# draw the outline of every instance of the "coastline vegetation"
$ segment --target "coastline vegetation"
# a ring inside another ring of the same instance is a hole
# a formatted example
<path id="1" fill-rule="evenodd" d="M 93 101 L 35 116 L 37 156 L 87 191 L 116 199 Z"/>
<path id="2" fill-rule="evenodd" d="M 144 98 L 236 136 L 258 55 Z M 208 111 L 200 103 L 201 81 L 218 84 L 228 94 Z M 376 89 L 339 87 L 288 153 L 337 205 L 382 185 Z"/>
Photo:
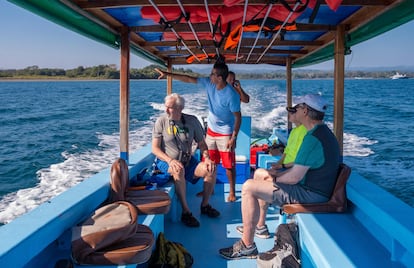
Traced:
<path id="1" fill-rule="evenodd" d="M 89 67 L 80 66 L 76 68 L 67 70 L 56 68 L 40 68 L 36 65 L 27 67 L 23 69 L 0 69 L 0 80 L 88 80 L 98 80 L 119 79 L 120 73 L 115 64 L 101 65 Z M 376 79 L 383 78 L 389 78 L 396 73 L 396 70 L 391 70 L 387 71 L 345 71 L 345 78 L 372 78 Z M 274 72 L 267 71 L 262 73 L 256 72 L 249 73 L 245 72 L 241 72 L 236 75 L 240 79 L 286 79 L 286 74 L 284 70 L 278 70 Z M 293 70 L 292 75 L 294 79 L 318 79 L 333 78 L 333 71 L 313 70 Z M 150 65 L 140 69 L 130 68 L 130 79 L 157 79 L 159 74 L 153 69 L 159 67 L 156 65 Z M 203 75 L 189 69 L 179 68 L 173 68 L 174 72 L 178 72 L 195 76 L 201 76 Z M 407 73 L 407 77 L 414 77 L 414 73 Z"/>

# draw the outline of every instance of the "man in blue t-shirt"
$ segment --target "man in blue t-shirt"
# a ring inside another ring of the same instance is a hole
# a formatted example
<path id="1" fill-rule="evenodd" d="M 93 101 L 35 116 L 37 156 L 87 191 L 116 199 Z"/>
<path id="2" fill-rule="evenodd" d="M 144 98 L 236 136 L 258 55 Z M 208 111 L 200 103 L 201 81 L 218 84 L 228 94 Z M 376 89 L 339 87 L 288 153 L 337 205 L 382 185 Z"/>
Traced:
<path id="1" fill-rule="evenodd" d="M 296 120 L 305 126 L 308 131 L 304 137 L 300 148 L 294 162 L 293 166 L 283 171 L 261 169 L 256 171 L 265 173 L 261 180 L 252 179 L 248 180 L 243 184 L 241 209 L 242 213 L 243 231 L 242 238 L 231 247 L 219 249 L 220 256 L 229 259 L 254 258 L 259 254 L 254 241 L 255 229 L 259 220 L 260 206 L 267 202 L 280 207 L 284 204 L 291 203 L 316 203 L 328 201 L 332 194 L 335 185 L 340 162 L 340 152 L 338 143 L 333 133 L 323 122 L 326 109 L 326 102 L 320 95 L 311 94 L 296 98 Z"/>
<path id="2" fill-rule="evenodd" d="M 194 83 L 204 87 L 207 93 L 209 111 L 207 119 L 208 128 L 207 130 L 206 141 L 210 158 L 218 165 L 222 161 L 222 166 L 226 169 L 226 173 L 230 186 L 229 194 L 227 201 L 232 202 L 236 201 L 235 190 L 235 152 L 237 136 L 241 125 L 240 97 L 236 91 L 226 81 L 228 74 L 228 66 L 224 63 L 219 62 L 214 64 L 209 78 L 198 78 L 187 75 L 168 72 L 157 69 L 154 69 L 160 73 L 159 79 L 165 76 L 170 76 L 174 79 L 189 83 Z"/>

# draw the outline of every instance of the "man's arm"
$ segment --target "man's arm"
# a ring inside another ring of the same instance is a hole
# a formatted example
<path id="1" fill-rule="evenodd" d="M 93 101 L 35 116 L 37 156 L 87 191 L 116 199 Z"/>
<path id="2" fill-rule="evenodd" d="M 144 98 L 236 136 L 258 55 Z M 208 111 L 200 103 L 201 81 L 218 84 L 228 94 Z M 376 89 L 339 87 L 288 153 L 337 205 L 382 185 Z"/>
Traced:
<path id="1" fill-rule="evenodd" d="M 296 164 L 294 164 L 291 168 L 283 172 L 277 174 L 275 179 L 273 180 L 276 182 L 287 184 L 291 184 L 293 185 L 299 183 L 305 175 L 307 171 L 308 171 L 310 167 L 308 166 L 304 166 Z"/>
<path id="2" fill-rule="evenodd" d="M 240 80 L 236 80 L 233 85 L 234 88 L 240 96 L 240 98 L 241 102 L 245 103 L 249 103 L 250 99 L 250 96 L 243 90 L 239 81 Z"/>
<path id="3" fill-rule="evenodd" d="M 153 138 L 152 143 L 152 153 L 159 159 L 168 163 L 169 163 L 174 159 L 170 157 L 166 154 L 166 153 L 161 150 L 161 138 Z"/>
<path id="4" fill-rule="evenodd" d="M 208 159 L 210 158 L 209 155 L 207 144 L 206 144 L 204 139 L 202 140 L 198 143 L 198 146 L 201 154 L 204 159 Z"/>
<path id="5" fill-rule="evenodd" d="M 229 141 L 227 146 L 230 147 L 231 150 L 235 150 L 236 146 L 237 136 L 240 129 L 241 121 L 241 112 L 234 112 L 235 120 L 234 124 L 233 131 L 231 138 Z"/>
<path id="6" fill-rule="evenodd" d="M 203 160 L 206 165 L 207 171 L 212 172 L 214 172 L 216 168 L 216 166 L 214 162 L 210 159 L 207 145 L 205 142 L 205 140 L 203 138 L 198 144 Z"/>
<path id="7" fill-rule="evenodd" d="M 188 75 L 172 73 L 173 72 L 168 72 L 155 68 L 155 72 L 156 71 L 161 75 L 157 78 L 160 79 L 166 76 L 170 76 L 174 79 L 184 82 L 188 83 L 192 83 L 196 84 L 197 82 L 197 78 Z"/>
<path id="8" fill-rule="evenodd" d="M 236 138 L 237 140 L 237 136 L 239 132 L 241 124 L 241 112 L 237 112 L 233 113 L 235 117 L 235 119 L 233 131 L 232 137 Z"/>

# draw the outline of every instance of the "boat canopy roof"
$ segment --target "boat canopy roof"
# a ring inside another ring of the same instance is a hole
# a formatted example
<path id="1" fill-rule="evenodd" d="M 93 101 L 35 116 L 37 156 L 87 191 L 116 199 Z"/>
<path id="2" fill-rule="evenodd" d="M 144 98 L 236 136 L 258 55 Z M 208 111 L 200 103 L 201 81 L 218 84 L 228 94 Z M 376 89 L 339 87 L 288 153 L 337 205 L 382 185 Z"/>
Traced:
<path id="1" fill-rule="evenodd" d="M 10 0 L 9 1 L 60 25 L 117 49 L 120 48 L 121 37 L 127 30 L 131 52 L 154 63 L 162 65 L 173 64 L 207 64 L 215 61 L 220 57 L 230 64 L 269 64 L 286 66 L 288 57 L 294 68 L 319 63 L 333 58 L 336 32 L 339 25 L 346 30 L 345 46 L 346 52 L 354 45 L 376 36 L 414 19 L 414 1 L 409 0 L 244 0 L 110 0 Z"/>

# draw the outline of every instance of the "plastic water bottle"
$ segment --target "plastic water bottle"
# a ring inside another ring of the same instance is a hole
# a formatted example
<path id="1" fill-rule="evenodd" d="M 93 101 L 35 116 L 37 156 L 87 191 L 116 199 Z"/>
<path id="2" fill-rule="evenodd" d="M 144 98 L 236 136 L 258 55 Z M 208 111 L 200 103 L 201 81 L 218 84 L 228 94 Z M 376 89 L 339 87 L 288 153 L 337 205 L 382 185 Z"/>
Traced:
<path id="1" fill-rule="evenodd" d="M 156 168 L 156 164 L 155 161 L 153 161 L 152 166 L 150 172 L 150 173 L 152 177 L 155 173 Z"/>
<path id="2" fill-rule="evenodd" d="M 271 142 L 271 145 L 275 145 L 278 144 L 277 128 L 273 128 L 273 132 L 271 136 L 267 139 Z"/>

